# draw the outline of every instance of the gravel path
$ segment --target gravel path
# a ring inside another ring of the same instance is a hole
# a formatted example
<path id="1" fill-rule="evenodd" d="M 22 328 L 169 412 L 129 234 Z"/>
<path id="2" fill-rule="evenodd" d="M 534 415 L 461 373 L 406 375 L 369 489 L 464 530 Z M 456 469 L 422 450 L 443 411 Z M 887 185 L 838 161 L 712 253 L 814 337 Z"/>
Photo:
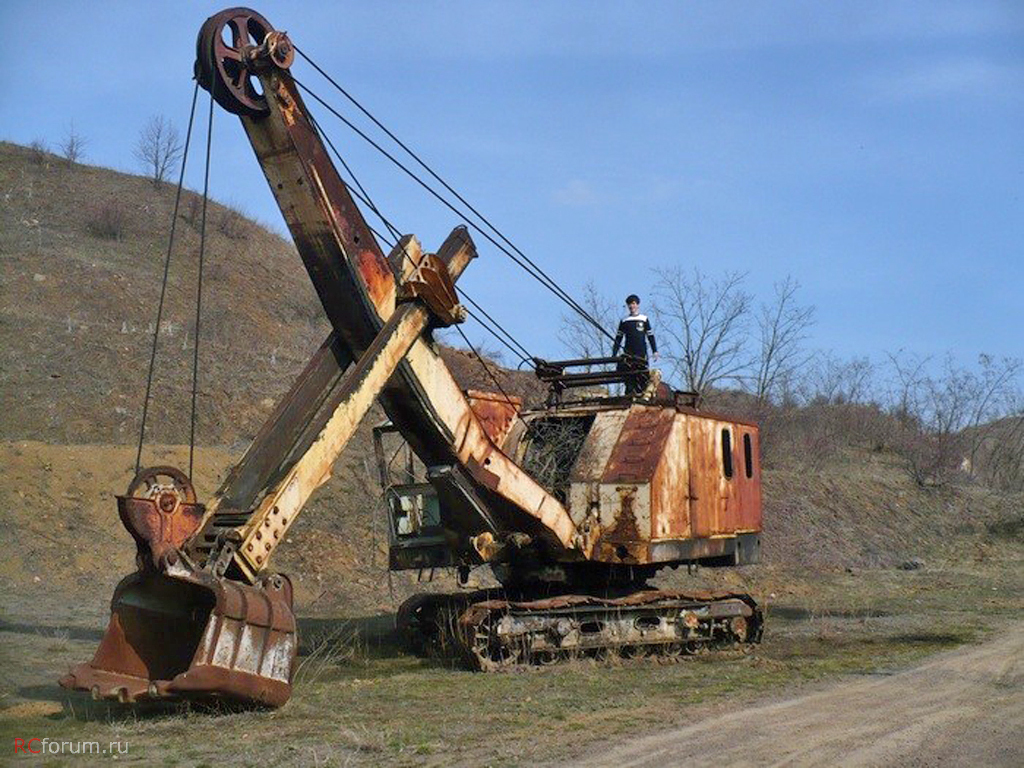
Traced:
<path id="1" fill-rule="evenodd" d="M 1024 766 L 1024 623 L 1009 627 L 994 640 L 943 654 L 918 667 L 892 675 L 841 683 L 822 691 L 717 715 L 686 727 L 626 742 L 585 761 L 588 766 L 761 766 L 802 765 L 885 766 Z"/>

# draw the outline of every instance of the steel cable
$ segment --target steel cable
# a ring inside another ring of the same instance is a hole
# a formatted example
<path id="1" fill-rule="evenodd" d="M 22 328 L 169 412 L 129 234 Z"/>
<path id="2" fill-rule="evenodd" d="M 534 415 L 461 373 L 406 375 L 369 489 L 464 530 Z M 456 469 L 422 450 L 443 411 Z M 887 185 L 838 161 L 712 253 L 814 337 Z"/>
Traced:
<path id="1" fill-rule="evenodd" d="M 401 239 L 400 231 L 383 214 L 375 204 L 348 164 L 316 120 L 310 114 L 310 121 L 318 134 L 344 168 L 353 181 L 355 188 L 348 184 L 349 191 L 359 200 L 369 207 L 391 233 L 391 238 L 384 235 L 368 224 L 370 231 L 382 242 L 392 248 L 398 245 Z M 533 355 L 509 332 L 501 325 L 463 290 L 459 293 L 480 313 L 486 317 L 498 331 L 495 330 L 477 316 L 471 313 L 472 318 L 524 363 L 532 363 Z M 403 255 L 410 264 L 415 267 L 411 257 L 407 250 L 403 247 Z"/>
<path id="2" fill-rule="evenodd" d="M 612 335 L 592 317 L 556 283 L 538 267 L 532 266 L 516 255 L 464 212 L 460 210 L 431 187 L 405 165 L 303 83 L 293 78 L 308 94 L 332 114 L 383 155 L 442 204 L 458 216 L 464 219 L 484 237 L 509 258 L 608 338 L 613 339 Z"/>
<path id="3" fill-rule="evenodd" d="M 610 333 L 588 313 L 563 289 L 532 260 L 524 253 L 487 218 L 441 177 L 414 152 L 307 55 L 296 46 L 295 50 L 323 77 L 448 191 L 467 207 L 503 241 L 537 272 L 536 278 L 544 284 L 545 280 L 558 297 L 609 338 L 613 338 Z M 346 120 L 345 122 L 365 138 L 369 139 Z M 373 145 L 381 151 L 378 145 Z M 319 101 L 321 100 L 311 93 Z"/>
<path id="4" fill-rule="evenodd" d="M 197 293 L 195 319 L 191 403 L 190 427 L 189 468 L 189 477 L 193 477 L 198 371 L 198 360 L 200 339 L 203 269 L 205 249 L 210 162 L 211 154 L 214 98 L 211 90 L 210 94 L 206 149 L 200 243 L 198 262 Z"/>
<path id="5" fill-rule="evenodd" d="M 175 197 L 167 251 L 165 260 L 156 322 L 147 377 L 140 431 L 135 466 L 136 476 L 141 468 L 141 455 L 143 446 L 156 358 L 160 328 L 164 306 L 171 258 L 172 254 L 179 208 L 195 113 L 199 85 L 197 81 L 193 92 L 188 125 L 182 156 L 181 167 Z"/>

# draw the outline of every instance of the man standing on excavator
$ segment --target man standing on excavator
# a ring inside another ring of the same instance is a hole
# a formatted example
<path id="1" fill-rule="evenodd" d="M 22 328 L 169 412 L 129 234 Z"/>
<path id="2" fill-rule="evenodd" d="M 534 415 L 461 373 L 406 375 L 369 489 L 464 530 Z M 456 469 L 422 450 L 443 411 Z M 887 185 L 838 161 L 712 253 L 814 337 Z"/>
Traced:
<path id="1" fill-rule="evenodd" d="M 626 297 L 626 306 L 630 314 L 620 322 L 613 345 L 612 356 L 616 356 L 624 340 L 624 359 L 618 366 L 618 370 L 634 370 L 638 372 L 626 380 L 626 394 L 639 394 L 646 387 L 648 379 L 646 372 L 648 368 L 647 346 L 649 342 L 655 361 L 659 359 L 656 342 L 650 322 L 647 316 L 639 312 L 640 299 L 635 293 Z"/>

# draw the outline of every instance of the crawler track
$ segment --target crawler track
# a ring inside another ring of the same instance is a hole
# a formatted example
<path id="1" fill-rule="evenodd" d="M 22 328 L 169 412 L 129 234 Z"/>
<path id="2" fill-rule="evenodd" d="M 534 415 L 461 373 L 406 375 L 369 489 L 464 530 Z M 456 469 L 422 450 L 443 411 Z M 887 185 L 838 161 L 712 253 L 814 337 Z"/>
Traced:
<path id="1" fill-rule="evenodd" d="M 763 618 L 759 607 L 749 595 L 729 592 L 691 592 L 647 590 L 614 599 L 585 595 L 566 595 L 536 600 L 511 600 L 485 592 L 449 595 L 416 595 L 399 609 L 398 623 L 421 649 L 443 658 L 459 659 L 478 670 L 491 671 L 522 665 L 544 665 L 579 656 L 655 656 L 676 658 L 720 649 L 754 645 L 761 640 Z"/>

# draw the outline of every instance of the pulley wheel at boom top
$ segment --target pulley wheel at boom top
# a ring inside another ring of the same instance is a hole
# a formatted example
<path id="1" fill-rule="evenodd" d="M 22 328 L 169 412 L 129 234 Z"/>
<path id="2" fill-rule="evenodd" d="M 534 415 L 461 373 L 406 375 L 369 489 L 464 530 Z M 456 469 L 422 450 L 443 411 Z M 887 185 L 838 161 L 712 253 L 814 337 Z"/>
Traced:
<path id="1" fill-rule="evenodd" d="M 198 36 L 195 75 L 200 85 L 211 92 L 215 99 L 226 111 L 241 116 L 262 117 L 270 113 L 266 98 L 254 85 L 252 72 L 258 67 L 258 58 L 252 52 L 265 51 L 275 66 L 288 69 L 294 58 L 294 49 L 284 32 L 276 32 L 268 21 L 258 13 L 246 8 L 237 7 L 222 11 L 209 18 L 203 25 Z M 230 35 L 231 45 L 225 41 L 225 35 Z"/>

